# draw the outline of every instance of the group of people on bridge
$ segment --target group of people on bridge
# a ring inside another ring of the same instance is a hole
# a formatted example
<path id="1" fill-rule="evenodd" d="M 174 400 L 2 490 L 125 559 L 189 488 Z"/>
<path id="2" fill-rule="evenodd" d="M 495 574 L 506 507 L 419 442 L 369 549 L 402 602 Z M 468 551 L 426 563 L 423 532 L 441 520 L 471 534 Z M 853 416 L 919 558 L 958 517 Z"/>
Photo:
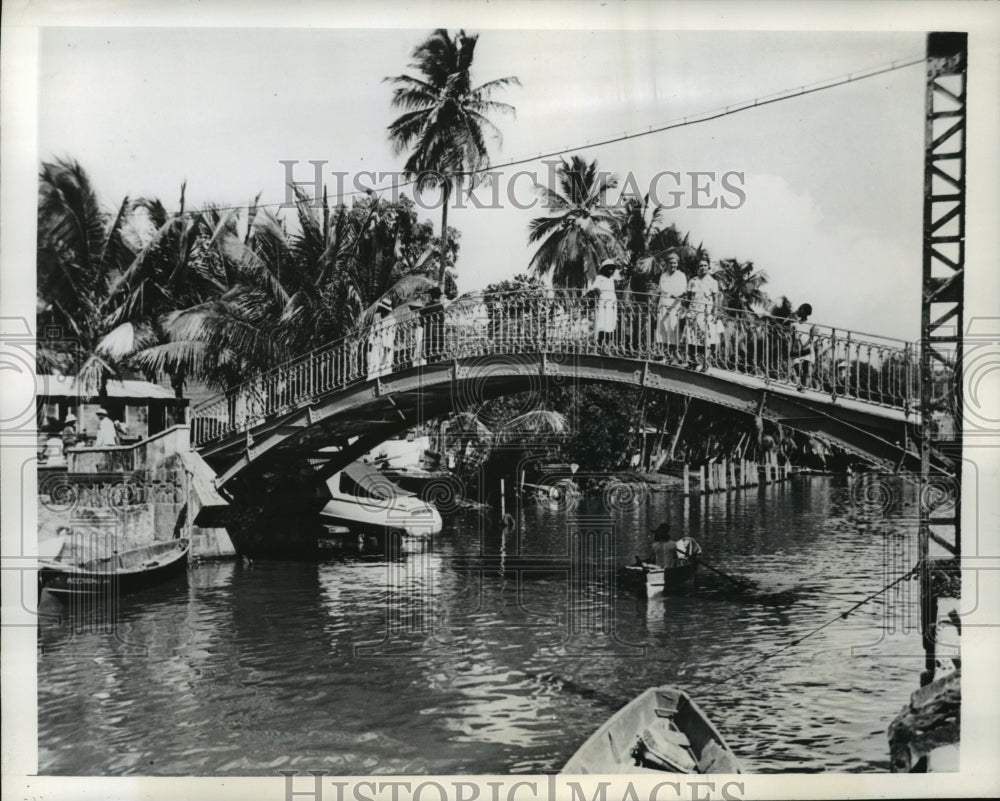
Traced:
<path id="1" fill-rule="evenodd" d="M 680 362 L 689 367 L 706 371 L 710 366 L 735 367 L 732 347 L 721 353 L 724 336 L 731 343 L 738 326 L 746 330 L 746 319 L 737 323 L 725 307 L 723 293 L 717 280 L 711 273 L 711 263 L 708 254 L 701 255 L 696 273 L 689 279 L 680 269 L 680 255 L 672 250 L 667 256 L 654 293 L 629 302 L 625 315 L 620 314 L 619 293 L 616 284 L 622 280 L 618 263 L 610 258 L 603 262 L 598 274 L 588 287 L 587 296 L 593 298 L 596 305 L 594 324 L 595 338 L 600 347 L 609 351 L 647 347 L 657 358 Z M 783 323 L 781 341 L 790 373 L 800 388 L 815 387 L 816 331 L 808 322 L 813 308 L 808 304 L 801 304 L 790 321 L 771 321 Z M 846 360 L 841 359 L 840 366 L 846 367 Z"/>
<path id="2" fill-rule="evenodd" d="M 681 270 L 679 254 L 669 253 L 653 293 L 620 290 L 621 273 L 617 262 L 606 260 L 586 290 L 528 287 L 519 290 L 466 295 L 447 302 L 440 288 L 433 289 L 424 300 L 396 304 L 380 301 L 366 324 L 331 347 L 318 350 L 249 381 L 202 408 L 204 436 L 262 418 L 356 381 L 376 380 L 400 370 L 451 359 L 524 353 L 554 353 L 607 354 L 636 359 L 666 361 L 705 372 L 711 367 L 821 392 L 907 409 L 919 396 L 919 353 L 908 344 L 863 337 L 809 323 L 813 308 L 806 303 L 786 315 L 728 308 L 707 254 L 701 258 L 696 273 L 688 280 Z"/>

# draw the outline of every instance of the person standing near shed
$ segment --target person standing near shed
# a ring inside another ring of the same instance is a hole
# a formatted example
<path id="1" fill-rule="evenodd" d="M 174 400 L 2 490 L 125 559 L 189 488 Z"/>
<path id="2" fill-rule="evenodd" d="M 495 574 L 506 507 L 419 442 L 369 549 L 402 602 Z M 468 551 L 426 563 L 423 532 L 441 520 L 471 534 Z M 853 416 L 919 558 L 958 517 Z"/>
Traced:
<path id="1" fill-rule="evenodd" d="M 74 446 L 79 442 L 80 438 L 76 428 L 77 417 L 71 412 L 66 415 L 61 433 L 64 450 Z"/>
<path id="2" fill-rule="evenodd" d="M 94 443 L 94 447 L 109 447 L 118 445 L 118 436 L 117 429 L 114 422 L 109 418 L 108 413 L 104 408 L 99 408 L 96 413 L 99 421 L 97 435 Z"/>

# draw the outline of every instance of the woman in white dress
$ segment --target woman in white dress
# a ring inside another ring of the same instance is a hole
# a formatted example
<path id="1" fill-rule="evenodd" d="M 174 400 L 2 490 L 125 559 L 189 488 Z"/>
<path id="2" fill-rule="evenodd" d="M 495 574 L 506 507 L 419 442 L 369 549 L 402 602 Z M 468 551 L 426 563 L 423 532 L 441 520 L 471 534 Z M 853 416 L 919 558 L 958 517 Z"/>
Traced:
<path id="1" fill-rule="evenodd" d="M 680 331 L 684 314 L 683 301 L 687 286 L 686 278 L 679 269 L 680 259 L 676 251 L 667 254 L 665 270 L 660 276 L 658 290 L 657 322 L 655 340 L 659 352 L 667 350 L 674 355 L 680 342 Z"/>
<path id="2" fill-rule="evenodd" d="M 689 335 L 688 343 L 696 345 L 701 355 L 701 370 L 707 372 L 709 361 L 715 361 L 715 351 L 719 340 L 720 328 L 717 318 L 716 304 L 719 296 L 719 287 L 716 279 L 709 274 L 710 260 L 708 254 L 703 254 L 700 260 L 697 275 L 688 282 L 687 291 L 692 305 L 688 313 Z"/>
<path id="3" fill-rule="evenodd" d="M 383 300 L 376 309 L 377 320 L 372 326 L 369 334 L 368 349 L 368 380 L 373 379 L 391 372 L 394 355 L 394 351 L 396 328 L 396 319 L 391 316 L 391 308 L 388 302 Z"/>
<path id="4" fill-rule="evenodd" d="M 618 322 L 618 305 L 615 281 L 620 278 L 616 263 L 611 259 L 605 259 L 598 274 L 588 288 L 589 291 L 597 290 L 595 325 L 595 334 L 598 345 L 602 347 L 610 347 L 614 338 Z"/>

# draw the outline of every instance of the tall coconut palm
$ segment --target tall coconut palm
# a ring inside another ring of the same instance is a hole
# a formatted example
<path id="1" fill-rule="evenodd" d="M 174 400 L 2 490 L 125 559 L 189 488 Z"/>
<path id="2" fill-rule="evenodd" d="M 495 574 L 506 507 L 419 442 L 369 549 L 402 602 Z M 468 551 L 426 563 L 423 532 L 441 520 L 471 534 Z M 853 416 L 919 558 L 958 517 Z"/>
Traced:
<path id="1" fill-rule="evenodd" d="M 453 191 L 460 191 L 465 184 L 472 185 L 476 176 L 489 162 L 485 134 L 490 131 L 499 143 L 502 139 L 499 129 L 486 116 L 492 112 L 515 113 L 514 106 L 491 99 L 496 90 L 521 83 L 514 75 L 496 79 L 476 87 L 472 87 L 471 70 L 478 35 L 468 35 L 462 29 L 453 37 L 446 29 L 438 29 L 413 50 L 411 67 L 420 72 L 420 78 L 405 74 L 384 79 L 394 84 L 392 106 L 405 111 L 387 129 L 396 156 L 413 146 L 403 169 L 406 176 L 413 179 L 418 192 L 437 187 L 442 194 L 441 255 L 439 280 L 444 291 L 446 263 L 448 202 Z"/>
<path id="2" fill-rule="evenodd" d="M 105 331 L 105 304 L 113 277 L 132 260 L 134 246 L 128 234 L 129 199 L 124 199 L 113 215 L 102 209 L 87 172 L 76 162 L 68 159 L 42 164 L 39 176 L 39 195 L 37 241 L 37 323 L 39 334 L 37 353 L 37 370 L 77 374 L 84 390 L 104 396 L 108 378 L 118 372 L 118 365 L 111 359 L 98 353 L 97 346 Z"/>
<path id="3" fill-rule="evenodd" d="M 589 162 L 578 156 L 573 156 L 569 162 L 563 159 L 556 168 L 557 190 L 535 184 L 551 215 L 533 219 L 529 224 L 529 243 L 540 243 L 528 267 L 540 277 L 551 273 L 554 285 L 581 289 L 596 277 L 601 261 L 609 257 L 621 257 L 624 251 L 615 236 L 617 221 L 615 211 L 607 202 L 607 191 L 618 186 L 615 176 L 599 172 L 596 160 Z"/>

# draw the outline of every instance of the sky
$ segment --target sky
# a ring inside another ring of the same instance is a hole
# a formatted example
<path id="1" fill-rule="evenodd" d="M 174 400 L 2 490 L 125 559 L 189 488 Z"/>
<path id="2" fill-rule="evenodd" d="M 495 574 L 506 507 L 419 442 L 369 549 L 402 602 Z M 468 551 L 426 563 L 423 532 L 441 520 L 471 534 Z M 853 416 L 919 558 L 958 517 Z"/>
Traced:
<path id="1" fill-rule="evenodd" d="M 262 203 L 282 203 L 286 195 L 284 161 L 298 161 L 292 176 L 302 182 L 315 176 L 309 160 L 320 160 L 331 194 L 337 186 L 334 172 L 346 173 L 347 190 L 361 170 L 400 171 L 406 155 L 393 156 L 385 130 L 396 115 L 385 76 L 407 72 L 413 49 L 429 29 L 330 29 L 140 28 L 44 28 L 38 47 L 38 158 L 70 157 L 82 163 L 108 208 L 125 197 L 156 196 L 175 209 L 184 180 L 188 208 L 206 203 L 244 205 L 260 193 Z M 663 216 L 719 257 L 749 260 L 767 273 L 769 293 L 811 303 L 818 323 L 907 339 L 919 337 L 924 75 L 919 65 L 702 123 L 575 152 L 646 192 L 655 174 L 679 172 L 684 193 Z M 593 31 L 493 30 L 481 31 L 472 74 L 475 84 L 514 74 L 522 83 L 496 96 L 516 107 L 516 116 L 494 116 L 504 140 L 489 142 L 494 164 L 576 146 L 923 55 L 926 34 L 913 32 Z M 449 209 L 449 224 L 460 230 L 459 289 L 467 292 L 526 270 L 533 251 L 527 243 L 528 222 L 547 213 L 531 188 L 533 180 L 548 181 L 551 167 L 538 161 L 498 171 L 499 207 Z M 739 208 L 689 208 L 715 199 L 740 200 L 720 185 L 722 173 L 740 173 L 745 200 Z M 422 215 L 440 225 L 436 194 L 424 195 Z M 711 187 L 709 195 L 693 196 L 689 173 L 716 173 L 697 180 Z M 675 179 L 665 175 L 656 186 L 666 204 Z M 486 204 L 492 189 L 476 194 Z"/>

